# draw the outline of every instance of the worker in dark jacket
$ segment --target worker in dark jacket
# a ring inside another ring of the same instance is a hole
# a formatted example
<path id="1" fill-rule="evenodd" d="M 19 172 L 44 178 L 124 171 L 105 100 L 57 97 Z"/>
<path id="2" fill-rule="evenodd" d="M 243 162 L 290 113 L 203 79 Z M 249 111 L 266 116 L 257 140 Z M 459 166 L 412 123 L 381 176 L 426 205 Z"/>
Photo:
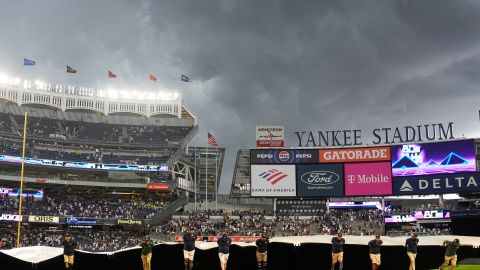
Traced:
<path id="1" fill-rule="evenodd" d="M 184 251 L 184 264 L 185 270 L 191 270 L 193 267 L 193 263 L 195 251 L 195 242 L 197 238 L 198 237 L 193 228 L 190 228 L 189 232 L 187 233 L 183 236 L 184 246 L 183 253 Z"/>
<path id="2" fill-rule="evenodd" d="M 455 239 L 453 242 L 446 240 L 442 244 L 446 247 L 445 258 L 444 264 L 441 265 L 439 269 L 441 270 L 446 268 L 450 263 L 450 269 L 452 270 L 456 267 L 457 261 L 457 251 L 460 246 L 460 242 L 459 239 Z"/>
<path id="3" fill-rule="evenodd" d="M 407 254 L 409 258 L 410 262 L 409 270 L 415 270 L 415 262 L 417 254 L 417 247 L 419 240 L 416 234 L 413 234 L 412 237 L 407 239 L 405 245 L 407 249 Z"/>
<path id="4" fill-rule="evenodd" d="M 262 234 L 261 238 L 256 241 L 257 250 L 256 251 L 256 257 L 257 261 L 258 269 L 263 270 L 265 270 L 267 266 L 267 252 L 269 241 L 265 234 Z"/>
<path id="5" fill-rule="evenodd" d="M 65 268 L 67 269 L 71 269 L 73 268 L 74 260 L 74 251 L 77 246 L 77 242 L 71 238 L 73 237 L 68 233 L 66 233 L 64 241 L 63 239 L 62 245 L 64 248 L 64 254 L 63 252 L 64 258 Z"/>
<path id="6" fill-rule="evenodd" d="M 376 235 L 375 239 L 370 241 L 369 241 L 368 245 L 370 248 L 370 256 L 372 263 L 372 270 L 377 270 L 381 263 L 381 257 L 380 250 L 383 243 L 382 239 L 381 241 L 380 239 L 380 235 Z"/>
<path id="7" fill-rule="evenodd" d="M 229 249 L 232 242 L 232 239 L 228 237 L 226 232 L 225 232 L 222 237 L 221 237 L 217 240 L 219 255 L 220 261 L 220 265 L 222 270 L 226 270 L 227 268 L 227 264 L 229 256 Z"/>
<path id="8" fill-rule="evenodd" d="M 331 270 L 334 270 L 336 264 L 339 263 L 339 270 L 343 270 L 343 245 L 345 244 L 345 240 L 342 236 L 342 233 L 338 233 L 337 237 L 333 237 L 331 241 L 332 243 L 332 261 Z"/>
<path id="9" fill-rule="evenodd" d="M 149 237 L 145 237 L 143 241 L 140 245 L 141 249 L 141 257 L 143 268 L 143 270 L 151 270 L 151 266 L 152 252 L 154 245 L 154 244 L 150 239 Z"/>

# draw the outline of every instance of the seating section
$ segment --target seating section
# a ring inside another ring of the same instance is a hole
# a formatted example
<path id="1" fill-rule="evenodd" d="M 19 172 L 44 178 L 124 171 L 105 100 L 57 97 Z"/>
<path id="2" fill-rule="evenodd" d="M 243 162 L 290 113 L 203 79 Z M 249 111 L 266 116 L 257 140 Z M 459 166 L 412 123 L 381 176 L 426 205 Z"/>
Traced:
<path id="1" fill-rule="evenodd" d="M 162 165 L 175 153 L 176 147 L 167 146 L 167 142 L 179 142 L 191 131 L 192 127 L 154 126 L 139 126 L 60 120 L 43 117 L 37 117 L 29 116 L 27 126 L 27 134 L 35 139 L 28 142 L 26 153 L 26 157 L 79 162 L 90 162 L 110 164 L 147 165 Z M 21 156 L 21 139 L 23 132 L 24 116 L 0 112 L 0 134 L 3 134 L 3 141 L 0 141 L 0 153 L 6 155 Z M 146 151 L 147 147 L 158 144 L 160 147 L 153 150 Z M 76 147 L 72 146 L 72 142 L 77 142 Z M 126 147 L 130 151 L 122 151 Z M 103 145 L 107 146 L 105 152 Z M 137 152 L 130 154 L 132 150 Z"/>
<path id="2" fill-rule="evenodd" d="M 29 135 L 40 137 L 56 138 L 66 140 L 70 140 L 75 139 L 85 141 L 109 142 L 114 143 L 124 142 L 142 144 L 156 142 L 160 143 L 163 142 L 178 141 L 184 138 L 190 131 L 192 127 L 154 126 L 142 126 L 122 125 L 76 121 L 59 120 L 42 117 L 28 117 L 27 130 Z M 24 120 L 24 116 L 4 113 L 0 113 L 0 131 L 7 134 L 20 135 L 23 130 L 23 124 Z"/>

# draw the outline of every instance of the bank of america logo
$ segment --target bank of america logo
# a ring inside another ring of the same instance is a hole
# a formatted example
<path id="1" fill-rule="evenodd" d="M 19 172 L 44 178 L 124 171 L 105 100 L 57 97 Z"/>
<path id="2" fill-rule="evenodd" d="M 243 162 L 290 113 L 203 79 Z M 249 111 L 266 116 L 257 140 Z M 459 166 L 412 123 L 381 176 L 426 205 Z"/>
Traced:
<path id="1" fill-rule="evenodd" d="M 413 188 L 410 183 L 409 183 L 406 179 L 400 188 L 400 191 L 405 192 L 409 192 L 413 191 Z"/>
<path id="2" fill-rule="evenodd" d="M 273 185 L 274 185 L 280 181 L 288 176 L 287 174 L 280 171 L 276 169 L 270 169 L 266 171 L 261 173 L 259 176 L 261 177 L 272 184 Z"/>

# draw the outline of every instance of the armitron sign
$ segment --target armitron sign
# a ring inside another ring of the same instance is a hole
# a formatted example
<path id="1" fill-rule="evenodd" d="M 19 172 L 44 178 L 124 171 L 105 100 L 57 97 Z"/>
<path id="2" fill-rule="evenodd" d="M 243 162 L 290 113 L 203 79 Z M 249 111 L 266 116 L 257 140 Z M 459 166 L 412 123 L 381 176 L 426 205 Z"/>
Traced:
<path id="1" fill-rule="evenodd" d="M 59 217 L 57 216 L 37 216 L 31 215 L 28 217 L 28 221 L 34 223 L 59 223 Z"/>
<path id="2" fill-rule="evenodd" d="M 285 145 L 284 140 L 285 142 L 284 135 L 284 126 L 256 126 L 256 148 L 283 148 Z"/>
<path id="3" fill-rule="evenodd" d="M 319 149 L 319 157 L 320 163 L 343 163 L 354 162 L 377 161 L 390 161 L 391 159 L 390 147 L 367 147 L 363 148 L 327 149 Z"/>

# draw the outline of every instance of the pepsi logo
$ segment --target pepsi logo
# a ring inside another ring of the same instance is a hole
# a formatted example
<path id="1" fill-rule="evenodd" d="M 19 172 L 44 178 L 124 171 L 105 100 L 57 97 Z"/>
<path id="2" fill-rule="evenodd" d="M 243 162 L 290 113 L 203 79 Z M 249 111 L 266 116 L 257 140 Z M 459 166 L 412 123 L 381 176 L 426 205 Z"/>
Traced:
<path id="1" fill-rule="evenodd" d="M 278 155 L 279 160 L 284 162 L 289 160 L 290 156 L 290 153 L 287 151 L 280 151 Z"/>

